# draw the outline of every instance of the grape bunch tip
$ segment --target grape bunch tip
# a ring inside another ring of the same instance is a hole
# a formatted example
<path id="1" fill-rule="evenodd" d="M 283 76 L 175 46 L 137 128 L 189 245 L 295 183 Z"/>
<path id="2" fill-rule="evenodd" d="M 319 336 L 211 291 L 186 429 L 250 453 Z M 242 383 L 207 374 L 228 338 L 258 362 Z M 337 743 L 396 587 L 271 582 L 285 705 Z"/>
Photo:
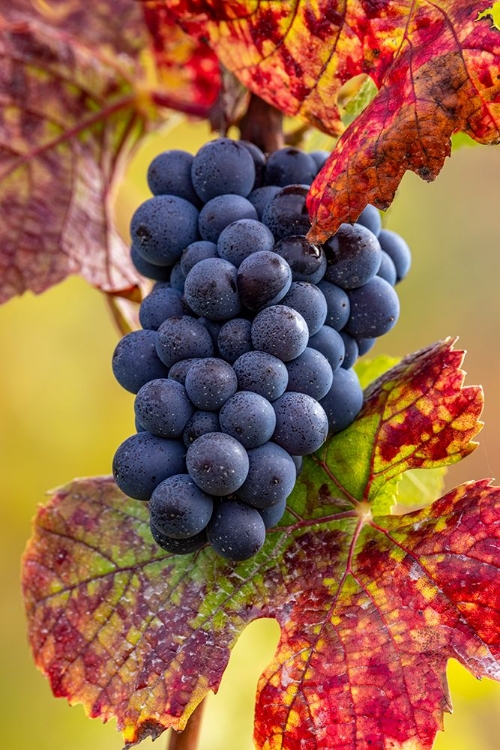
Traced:
<path id="1" fill-rule="evenodd" d="M 266 156 L 253 144 L 219 137 L 203 146 L 195 156 L 177 149 L 156 155 L 147 172 L 152 196 L 137 209 L 131 221 L 131 258 L 138 272 L 156 283 L 141 304 L 139 317 L 142 329 L 126 334 L 114 351 L 112 366 L 120 386 L 135 394 L 136 433 L 123 442 L 114 455 L 113 472 L 118 487 L 129 497 L 149 503 L 151 534 L 157 545 L 174 554 L 190 554 L 208 545 L 228 561 L 247 561 L 263 547 L 267 530 L 280 523 L 302 464 L 302 457 L 316 452 L 330 435 L 345 429 L 359 413 L 364 397 L 353 366 L 399 319 L 399 301 L 394 286 L 407 275 L 411 261 L 409 247 L 398 234 L 382 228 L 379 211 L 369 204 L 354 224 L 345 224 L 322 245 L 311 245 L 305 237 L 311 225 L 305 203 L 309 187 L 328 155 L 286 147 Z"/>

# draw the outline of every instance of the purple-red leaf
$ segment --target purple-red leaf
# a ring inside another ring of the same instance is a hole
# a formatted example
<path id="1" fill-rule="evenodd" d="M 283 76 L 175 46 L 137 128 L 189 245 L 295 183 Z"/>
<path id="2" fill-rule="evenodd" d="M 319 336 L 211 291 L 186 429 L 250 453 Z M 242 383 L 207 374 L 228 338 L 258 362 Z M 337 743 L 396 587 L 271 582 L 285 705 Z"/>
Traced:
<path id="1" fill-rule="evenodd" d="M 402 516 L 384 515 L 379 499 L 382 490 L 396 498 L 395 473 L 418 465 L 437 466 L 467 454 L 479 426 L 480 390 L 462 387 L 461 356 L 445 341 L 409 357 L 384 375 L 370 388 L 360 419 L 328 443 L 319 455 L 306 460 L 281 526 L 269 532 L 264 549 L 255 557 L 238 565 L 221 559 L 208 547 L 188 557 L 168 555 L 154 544 L 149 531 L 147 504 L 123 497 L 109 477 L 80 480 L 54 492 L 48 504 L 39 510 L 22 568 L 31 644 L 37 664 L 50 681 L 55 694 L 83 704 L 91 717 L 116 718 L 128 745 L 169 728 L 182 729 L 194 708 L 209 690 L 217 690 L 232 647 L 247 623 L 260 617 L 276 617 L 282 629 L 276 657 L 259 682 L 255 731 L 258 748 L 290 750 L 398 748 L 429 750 L 449 703 L 445 673 L 447 658 L 458 658 L 477 676 L 500 677 L 500 491 L 485 481 L 461 486 L 426 509 Z M 409 441 L 397 440 L 400 462 L 380 451 L 398 419 L 407 425 Z M 429 416 L 439 410 L 435 440 L 429 440 Z M 374 476 L 390 479 L 375 493 Z"/>
<path id="2" fill-rule="evenodd" d="M 2 95 L 0 118 L 0 209 L 2 216 L 0 232 L 0 302 L 29 289 L 39 293 L 70 274 L 79 273 L 94 285 L 107 291 L 128 290 L 136 284 L 137 276 L 128 257 L 128 252 L 113 223 L 111 190 L 124 158 L 145 129 L 146 119 L 132 81 L 137 71 L 131 60 L 114 59 L 38 22 L 0 22 L 0 88 Z"/>

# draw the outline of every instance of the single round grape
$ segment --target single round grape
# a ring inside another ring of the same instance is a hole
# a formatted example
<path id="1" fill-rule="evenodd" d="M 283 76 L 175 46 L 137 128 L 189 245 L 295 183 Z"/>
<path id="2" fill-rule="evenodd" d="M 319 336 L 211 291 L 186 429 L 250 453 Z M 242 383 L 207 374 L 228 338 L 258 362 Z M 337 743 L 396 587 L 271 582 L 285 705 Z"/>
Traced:
<path id="1" fill-rule="evenodd" d="M 342 369 L 349 369 L 353 367 L 359 356 L 359 351 L 357 341 L 351 336 L 344 331 L 341 331 L 340 334 L 343 340 L 345 349 L 345 353 L 343 361 L 341 365 Z"/>
<path id="2" fill-rule="evenodd" d="M 181 197 L 168 195 L 159 195 L 145 201 L 135 212 L 131 221 L 131 234 L 134 245 L 137 251 L 146 261 L 163 265 L 171 265 L 179 259 L 184 248 L 198 239 L 198 210 L 190 203 Z"/>
<path id="3" fill-rule="evenodd" d="M 276 526 L 284 516 L 287 506 L 287 499 L 285 498 L 275 505 L 262 509 L 258 509 L 264 523 L 266 530 L 268 530 Z"/>
<path id="4" fill-rule="evenodd" d="M 220 257 L 230 262 L 238 268 L 243 260 L 253 253 L 260 251 L 272 251 L 274 247 L 274 237 L 268 228 L 259 221 L 252 219 L 241 219 L 233 222 L 224 228 L 219 237 L 217 243 L 217 252 Z"/>
<path id="5" fill-rule="evenodd" d="M 168 377 L 168 370 L 158 357 L 156 352 L 157 332 L 150 330 L 138 330 L 126 334 L 119 342 L 114 351 L 112 361 L 112 367 L 115 378 L 122 387 L 131 393 L 137 393 L 144 384 L 153 379 Z"/>
<path id="6" fill-rule="evenodd" d="M 251 339 L 251 321 L 241 318 L 235 318 L 223 324 L 220 330 L 218 337 L 217 344 L 221 357 L 231 364 L 235 362 L 241 355 L 247 352 L 252 351 L 253 347 Z"/>
<path id="7" fill-rule="evenodd" d="M 285 147 L 275 151 L 269 156 L 266 167 L 265 176 L 265 182 L 269 185 L 274 185 L 285 186 L 298 183 L 310 185 L 314 179 L 317 173 L 317 168 L 315 160 L 307 153 L 295 147 Z"/>
<path id="8" fill-rule="evenodd" d="M 269 185 L 256 188 L 249 194 L 248 199 L 250 203 L 254 206 L 257 212 L 259 220 L 261 220 L 264 212 L 271 200 L 280 192 L 281 188 L 278 186 Z"/>
<path id="9" fill-rule="evenodd" d="M 318 450 L 326 439 L 328 432 L 328 420 L 324 410 L 316 400 L 305 393 L 287 392 L 273 403 L 276 414 L 276 427 L 272 440 L 293 455 L 308 455 Z"/>
<path id="10" fill-rule="evenodd" d="M 288 236 L 278 242 L 275 246 L 274 251 L 283 257 L 288 263 L 292 270 L 292 278 L 294 282 L 307 281 L 313 284 L 318 284 L 324 276 L 327 266 L 327 261 L 326 256 L 321 246 L 311 245 L 304 236 Z"/>
<path id="11" fill-rule="evenodd" d="M 397 272 L 394 263 L 389 255 L 384 251 L 382 251 L 381 256 L 381 264 L 376 275 L 386 280 L 391 286 L 395 286 L 397 282 Z"/>
<path id="12" fill-rule="evenodd" d="M 365 354 L 372 349 L 376 342 L 376 338 L 367 338 L 363 339 L 357 339 L 358 348 L 359 352 L 359 358 Z"/>
<path id="13" fill-rule="evenodd" d="M 197 194 L 205 203 L 217 196 L 225 194 L 236 194 L 240 196 L 246 196 L 251 192 L 255 179 L 255 171 L 254 160 L 248 149 L 237 141 L 227 138 L 218 138 L 202 146 L 193 159 L 191 174 L 192 183 Z"/>
<path id="14" fill-rule="evenodd" d="M 357 376 L 354 370 L 348 370 L 341 368 L 334 373 L 331 388 L 329 392 L 320 402 L 328 418 L 329 429 L 329 433 L 336 433 L 341 431 L 352 423 L 360 411 L 363 403 L 363 393 Z"/>
<path id="15" fill-rule="evenodd" d="M 339 331 L 345 326 L 349 318 L 350 310 L 350 304 L 348 295 L 343 289 L 327 281 L 323 280 L 319 282 L 318 287 L 324 295 L 327 305 L 327 312 L 325 324 Z"/>
<path id="16" fill-rule="evenodd" d="M 199 199 L 194 190 L 191 179 L 191 171 L 193 156 L 186 151 L 175 149 L 171 149 L 157 155 L 150 164 L 147 174 L 147 179 L 150 190 L 155 195 L 174 195 L 185 199 L 195 205 L 199 205 Z"/>
<path id="17" fill-rule="evenodd" d="M 226 501 L 215 508 L 212 518 L 207 528 L 207 536 L 215 551 L 221 556 L 232 561 L 244 561 L 254 556 L 264 545 L 266 534 L 265 524 L 258 510 L 238 501 Z"/>
<path id="18" fill-rule="evenodd" d="M 201 490 L 194 482 L 188 474 L 178 474 L 170 477 L 159 484 L 152 493 L 149 505 L 151 524 L 159 531 L 170 537 L 178 539 L 186 539 L 194 536 L 204 530 L 209 522 L 213 511 L 213 498 Z"/>
<path id="19" fill-rule="evenodd" d="M 203 411 L 197 411 L 196 410 L 188 422 L 183 433 L 183 441 L 185 446 L 188 447 L 200 436 L 210 432 L 221 432 L 218 413 L 214 412 Z"/>
<path id="20" fill-rule="evenodd" d="M 185 359 L 212 357 L 214 350 L 212 339 L 207 329 L 191 316 L 178 316 L 167 319 L 159 328 L 157 334 L 156 347 L 159 358 L 169 369 L 175 363 Z"/>
<path id="21" fill-rule="evenodd" d="M 214 347 L 214 354 L 217 354 L 217 344 L 218 338 L 222 325 L 222 321 L 215 321 L 204 316 L 198 318 L 198 322 L 204 326 L 207 329 L 211 336 Z"/>
<path id="22" fill-rule="evenodd" d="M 365 227 L 378 237 L 382 227 L 381 217 L 379 212 L 372 204 L 368 204 L 363 210 L 356 221 L 356 223 Z"/>
<path id="23" fill-rule="evenodd" d="M 113 459 L 113 473 L 117 486 L 128 496 L 138 500 L 147 501 L 158 484 L 172 475 L 185 473 L 186 469 L 185 458 L 185 447 L 180 441 L 164 439 L 145 432 L 140 432 L 126 439 L 118 448 Z"/>
<path id="24" fill-rule="evenodd" d="M 313 335 L 324 325 L 327 313 L 327 302 L 321 290 L 315 285 L 308 282 L 301 281 L 292 283 L 289 290 L 281 300 L 281 304 L 288 306 L 300 313 L 305 320 L 308 327 L 309 335 Z"/>
<path id="25" fill-rule="evenodd" d="M 217 257 L 217 247 L 215 243 L 203 240 L 199 240 L 187 246 L 183 251 L 180 259 L 180 263 L 183 274 L 186 276 L 193 267 L 199 262 L 208 258 L 213 258 Z"/>
<path id="26" fill-rule="evenodd" d="M 151 434 L 166 438 L 175 438 L 180 437 L 188 421 L 194 412 L 194 408 L 188 397 L 184 386 L 171 378 L 153 380 L 147 383 L 139 390 L 134 403 L 135 413 L 141 425 Z"/>
<path id="27" fill-rule="evenodd" d="M 307 345 L 309 334 L 307 324 L 302 315 L 291 308 L 284 305 L 274 305 L 263 310 L 257 314 L 252 324 L 251 332 L 252 342 L 255 348 L 273 355 L 286 362 L 300 355 Z"/>
<path id="28" fill-rule="evenodd" d="M 292 274 L 289 264 L 279 255 L 270 251 L 260 251 L 252 254 L 240 264 L 237 274 L 237 281 L 239 296 L 243 305 L 251 310 L 258 310 L 267 305 L 274 305 L 282 299 L 289 289 L 292 281 Z"/>
<path id="29" fill-rule="evenodd" d="M 331 155 L 329 151 L 325 150 L 315 150 L 310 152 L 310 156 L 314 159 L 318 173 L 322 169 L 327 160 Z"/>
<path id="30" fill-rule="evenodd" d="M 158 281 L 169 281 L 171 272 L 171 265 L 158 265 L 145 261 L 138 252 L 134 245 L 131 246 L 130 256 L 133 264 L 138 272 L 143 276 L 150 279 Z"/>
<path id="31" fill-rule="evenodd" d="M 271 230 L 276 241 L 292 235 L 306 235 L 310 228 L 311 224 L 306 204 L 306 199 L 309 189 L 309 185 L 289 185 L 281 189 L 269 203 L 263 213 L 262 222 Z"/>
<path id="32" fill-rule="evenodd" d="M 170 283 L 172 288 L 176 289 L 182 293 L 184 292 L 184 285 L 186 277 L 179 261 L 172 266 L 170 276 Z"/>
<path id="33" fill-rule="evenodd" d="M 286 364 L 289 376 L 287 390 L 290 391 L 304 393 L 319 401 L 327 394 L 331 386 L 333 374 L 331 366 L 325 356 L 318 351 L 310 347 L 306 347 L 302 354 Z"/>
<path id="34" fill-rule="evenodd" d="M 170 287 L 158 287 L 143 299 L 139 311 L 139 320 L 143 329 L 157 330 L 164 321 L 169 318 L 175 316 L 181 316 L 187 313 L 187 308 L 183 301 L 181 292 Z"/>
<path id="35" fill-rule="evenodd" d="M 235 494 L 239 499 L 260 510 L 279 504 L 289 496 L 294 487 L 296 479 L 296 468 L 292 457 L 282 448 L 274 442 L 265 442 L 267 443 L 248 451 L 249 469 L 247 479 Z"/>
<path id="36" fill-rule="evenodd" d="M 190 445 L 187 451 L 186 458 L 187 469 L 189 473 L 199 487 L 207 493 L 217 496 L 224 496 L 232 494 L 241 486 L 247 477 L 249 466 L 248 454 L 239 441 L 229 435 L 220 432 L 204 433 Z"/>
<path id="37" fill-rule="evenodd" d="M 239 391 L 226 401 L 220 410 L 219 419 L 221 430 L 235 438 L 248 450 L 255 448 L 269 441 L 275 429 L 276 423 L 276 418 L 274 410 L 270 402 L 259 394 L 249 391 Z"/>
<path id="38" fill-rule="evenodd" d="M 194 536 L 186 539 L 176 539 L 169 537 L 150 523 L 150 528 L 153 539 L 161 548 L 173 554 L 190 554 L 199 550 L 208 543 L 207 535 L 205 530 Z"/>
<path id="39" fill-rule="evenodd" d="M 195 265 L 187 275 L 184 290 L 184 298 L 191 309 L 197 314 L 213 320 L 225 320 L 235 317 L 241 311 L 241 306 L 237 283 L 237 270 L 231 263 L 219 258 L 208 258 Z"/>
<path id="40" fill-rule="evenodd" d="M 245 198 L 238 195 L 220 195 L 207 202 L 200 212 L 198 223 L 199 231 L 202 239 L 216 243 L 223 230 L 232 223 L 241 219 L 248 219 L 257 220 L 258 216 L 255 207 Z"/>
<path id="41" fill-rule="evenodd" d="M 254 161 L 255 173 L 255 178 L 252 190 L 262 185 L 263 183 L 266 164 L 266 159 L 265 155 L 260 148 L 259 148 L 252 142 L 244 140 L 239 140 L 239 143 L 245 147 L 250 153 Z"/>
<path id="42" fill-rule="evenodd" d="M 185 387 L 190 400 L 197 408 L 206 411 L 218 411 L 223 404 L 236 392 L 238 385 L 236 373 L 230 364 L 221 359 L 215 358 L 206 358 L 200 360 L 191 367 L 186 376 Z"/>
<path id="43" fill-rule="evenodd" d="M 349 291 L 350 304 L 351 310 L 349 320 L 344 330 L 355 338 L 375 338 L 389 332 L 398 320 L 400 308 L 397 294 L 391 285 L 382 278 L 375 276 L 363 286 Z"/>
<path id="44" fill-rule="evenodd" d="M 292 455 L 291 458 L 293 459 L 296 469 L 297 477 L 298 477 L 302 470 L 303 464 L 303 457 L 301 456 Z"/>
<path id="45" fill-rule="evenodd" d="M 382 229 L 379 235 L 379 240 L 381 247 L 391 258 L 395 266 L 397 274 L 397 283 L 404 279 L 408 273 L 411 266 L 411 252 L 407 243 L 399 234 L 390 230 Z"/>
<path id="46" fill-rule="evenodd" d="M 324 326 L 315 334 L 309 338 L 308 346 L 320 352 L 325 356 L 334 372 L 342 365 L 345 355 L 345 345 L 340 333 L 334 329 L 328 326 Z"/>
<path id="47" fill-rule="evenodd" d="M 285 392 L 288 381 L 288 372 L 284 363 L 273 355 L 260 351 L 251 351 L 242 355 L 234 362 L 233 367 L 237 376 L 239 390 L 255 392 L 272 402 Z"/>
<path id="48" fill-rule="evenodd" d="M 168 378 L 178 382 L 183 386 L 185 385 L 185 380 L 188 372 L 192 365 L 196 362 L 201 361 L 200 358 L 188 358 L 190 359 L 181 360 L 177 362 L 172 365 L 168 372 Z"/>
<path id="49" fill-rule="evenodd" d="M 342 224 L 336 234 L 324 243 L 324 248 L 328 264 L 324 279 L 346 290 L 361 287 L 375 275 L 380 267 L 381 257 L 381 247 L 375 235 L 363 226 L 359 225 Z"/>

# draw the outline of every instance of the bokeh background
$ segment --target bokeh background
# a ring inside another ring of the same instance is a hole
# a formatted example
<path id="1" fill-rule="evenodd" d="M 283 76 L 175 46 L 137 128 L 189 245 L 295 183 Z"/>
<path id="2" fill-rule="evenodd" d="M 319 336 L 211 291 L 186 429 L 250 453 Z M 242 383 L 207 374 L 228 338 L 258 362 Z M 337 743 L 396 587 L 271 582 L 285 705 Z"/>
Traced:
<path id="1" fill-rule="evenodd" d="M 54 699 L 44 678 L 35 670 L 27 644 L 24 612 L 20 592 L 20 558 L 30 533 L 31 519 L 47 490 L 80 476 L 109 473 L 115 447 L 133 432 L 133 396 L 124 392 L 112 379 L 110 359 L 119 337 L 102 296 L 78 278 L 71 278 L 39 297 L 28 294 L 0 308 L 0 462 L 3 497 L 0 506 L 0 697 L 1 715 L 0 746 L 6 750 L 119 750 L 123 745 L 114 725 L 87 720 L 81 707 L 69 708 L 65 701 Z M 499 228 L 500 206 L 500 147 L 465 147 L 456 151 L 435 183 L 429 185 L 408 173 L 386 218 L 386 226 L 405 235 L 414 252 L 414 266 L 408 278 L 399 288 L 403 314 L 396 328 L 379 342 L 374 352 L 403 355 L 443 337 L 460 335 L 460 343 L 468 352 L 465 366 L 468 384 L 481 383 L 486 393 L 485 427 L 480 436 L 480 445 L 474 454 L 448 472 L 447 487 L 472 479 L 500 476 L 500 267 Z M 209 698 L 199 750 L 251 750 L 253 700 L 258 676 L 272 656 L 279 634 L 275 621 L 259 621 L 248 628 L 235 649 L 218 695 Z M 445 718 L 446 732 L 438 735 L 435 750 L 493 750 L 498 747 L 500 732 L 500 685 L 487 680 L 478 682 L 453 660 L 448 671 L 455 713 Z M 126 234 L 130 214 L 147 195 L 145 172 L 150 159 L 164 148 L 181 147 L 193 152 L 210 136 L 205 126 L 173 120 L 169 128 L 149 139 L 137 153 L 117 197 L 118 221 Z M 154 747 L 167 747 L 164 735 Z M 148 740 L 141 746 L 146 750 L 152 745 Z"/>

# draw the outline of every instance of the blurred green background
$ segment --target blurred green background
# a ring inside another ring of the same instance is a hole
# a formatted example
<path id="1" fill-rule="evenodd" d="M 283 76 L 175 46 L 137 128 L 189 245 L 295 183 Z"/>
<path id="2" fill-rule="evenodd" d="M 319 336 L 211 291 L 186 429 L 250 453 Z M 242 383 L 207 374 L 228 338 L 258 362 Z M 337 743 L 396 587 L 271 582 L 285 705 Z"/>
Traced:
<path id="1" fill-rule="evenodd" d="M 133 397 L 120 389 L 111 376 L 110 357 L 119 337 L 102 296 L 78 278 L 72 278 L 36 299 L 31 293 L 0 308 L 0 346 L 4 363 L 0 373 L 0 457 L 4 494 L 0 509 L 0 566 L 2 606 L 0 649 L 0 703 L 3 715 L 0 746 L 8 750 L 118 750 L 123 746 L 115 727 L 86 719 L 82 707 L 69 708 L 65 701 L 52 698 L 48 685 L 33 665 L 26 640 L 24 614 L 19 587 L 20 557 L 30 533 L 31 519 L 46 490 L 78 476 L 109 473 L 112 456 L 118 444 L 133 432 Z M 460 345 L 467 349 L 467 383 L 482 383 L 486 395 L 485 424 L 476 453 L 448 472 L 448 488 L 469 479 L 500 475 L 500 303 L 499 202 L 500 147 L 463 148 L 455 152 L 435 184 L 429 185 L 407 174 L 386 219 L 386 226 L 403 234 L 414 251 L 414 265 L 409 277 L 399 288 L 403 311 L 398 326 L 378 343 L 375 352 L 404 355 L 442 337 L 460 335 Z M 271 658 L 278 638 L 277 623 L 264 620 L 249 627 L 238 643 L 218 695 L 210 697 L 199 750 L 251 750 L 253 699 L 258 675 Z M 495 750 L 500 734 L 500 686 L 488 680 L 479 683 L 453 660 L 448 668 L 455 713 L 445 719 L 447 733 L 438 735 L 436 750 Z M 178 146 L 193 151 L 209 137 L 206 127 L 173 121 L 174 126 L 153 137 L 138 151 L 118 196 L 118 216 L 125 233 L 131 213 L 147 195 L 145 173 L 148 162 L 160 150 Z M 166 747 L 164 737 L 154 747 Z"/>

